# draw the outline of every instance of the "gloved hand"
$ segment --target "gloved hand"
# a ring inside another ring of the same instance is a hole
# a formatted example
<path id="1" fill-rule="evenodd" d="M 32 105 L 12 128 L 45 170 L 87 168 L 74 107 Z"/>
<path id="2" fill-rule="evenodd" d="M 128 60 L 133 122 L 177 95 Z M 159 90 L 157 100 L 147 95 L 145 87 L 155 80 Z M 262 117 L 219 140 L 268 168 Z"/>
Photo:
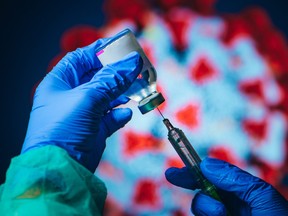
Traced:
<path id="1" fill-rule="evenodd" d="M 121 98 L 121 94 L 126 91 L 139 74 L 141 70 L 143 62 L 140 56 L 137 52 L 133 52 L 128 55 L 121 61 L 103 67 L 95 54 L 95 49 L 108 40 L 101 39 L 88 46 L 67 54 L 42 81 L 35 92 L 34 99 L 27 132 L 22 151 L 24 153 L 31 149 L 47 145 L 53 145 L 58 146 L 64 149 L 75 159 L 92 172 L 94 172 L 100 160 L 106 145 L 105 140 L 117 130 L 125 125 L 132 118 L 132 110 L 125 108 L 111 109 L 129 100 L 125 97 Z"/>
<path id="2" fill-rule="evenodd" d="M 288 215 L 288 203 L 283 196 L 278 193 L 271 185 L 256 177 L 244 171 L 239 168 L 228 163 L 220 160 L 210 158 L 206 158 L 201 162 L 200 167 L 204 176 L 212 183 L 216 186 L 225 206 L 220 202 L 200 192 L 197 193 L 192 202 L 192 212 L 196 215 L 200 215 L 219 216 L 226 215 L 225 205 L 231 215 L 241 215 L 246 216 L 251 215 L 255 216 L 270 215 Z M 166 179 L 173 184 L 188 189 L 194 189 L 198 188 L 197 184 L 195 181 L 191 172 L 188 168 L 184 167 L 185 168 L 169 168 L 165 173 Z"/>

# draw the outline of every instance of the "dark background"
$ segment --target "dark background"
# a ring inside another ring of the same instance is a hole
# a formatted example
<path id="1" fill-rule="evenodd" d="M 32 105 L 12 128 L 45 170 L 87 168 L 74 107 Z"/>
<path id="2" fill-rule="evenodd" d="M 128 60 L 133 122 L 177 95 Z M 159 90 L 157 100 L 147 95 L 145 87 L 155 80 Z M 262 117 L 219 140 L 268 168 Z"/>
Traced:
<path id="1" fill-rule="evenodd" d="M 47 67 L 51 59 L 57 55 L 60 51 L 59 42 L 61 36 L 64 31 L 78 24 L 86 24 L 98 27 L 102 26 L 105 21 L 105 17 L 102 11 L 102 4 L 103 0 L 88 0 L 84 1 L 74 0 L 29 1 L 11 0 L 9 2 L 1 3 L 0 11 L 1 63 L 1 99 L 0 156 L 0 183 L 3 183 L 5 179 L 5 174 L 10 162 L 11 158 L 19 154 L 25 135 L 31 108 L 31 91 L 33 87 L 39 80 L 45 76 Z M 284 0 L 280 1 L 262 0 L 218 0 L 217 7 L 218 11 L 223 12 L 238 12 L 250 5 L 260 5 L 268 12 L 275 26 L 288 37 L 288 27 L 287 4 Z"/>

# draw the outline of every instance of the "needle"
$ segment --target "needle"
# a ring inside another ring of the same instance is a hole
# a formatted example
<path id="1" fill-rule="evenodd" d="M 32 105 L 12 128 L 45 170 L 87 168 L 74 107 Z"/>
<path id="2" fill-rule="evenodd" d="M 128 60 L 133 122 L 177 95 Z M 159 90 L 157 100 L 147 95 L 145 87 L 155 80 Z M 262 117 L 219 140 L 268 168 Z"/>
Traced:
<path id="1" fill-rule="evenodd" d="M 157 109 L 160 114 L 163 118 L 164 120 L 165 118 L 157 106 Z"/>

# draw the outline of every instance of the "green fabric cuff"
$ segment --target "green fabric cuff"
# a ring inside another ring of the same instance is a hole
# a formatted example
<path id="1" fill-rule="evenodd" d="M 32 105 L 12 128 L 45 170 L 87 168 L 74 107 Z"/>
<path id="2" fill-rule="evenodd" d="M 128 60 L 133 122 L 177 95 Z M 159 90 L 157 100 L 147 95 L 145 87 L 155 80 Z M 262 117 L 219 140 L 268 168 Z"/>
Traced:
<path id="1" fill-rule="evenodd" d="M 8 215 L 15 215 L 58 215 L 62 214 L 69 215 L 101 215 L 107 194 L 106 188 L 103 182 L 92 173 L 69 156 L 65 150 L 55 146 L 46 146 L 41 148 L 33 149 L 12 159 L 11 163 L 6 175 L 6 181 L 2 186 L 2 194 L 0 193 L 0 215 L 4 215 L 2 212 Z"/>

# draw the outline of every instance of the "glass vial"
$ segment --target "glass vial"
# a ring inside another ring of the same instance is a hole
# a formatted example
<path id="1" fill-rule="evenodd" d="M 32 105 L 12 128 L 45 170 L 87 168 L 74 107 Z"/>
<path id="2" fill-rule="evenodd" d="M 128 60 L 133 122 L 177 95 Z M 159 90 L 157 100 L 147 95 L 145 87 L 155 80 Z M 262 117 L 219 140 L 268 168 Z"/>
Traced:
<path id="1" fill-rule="evenodd" d="M 124 94 L 131 99 L 138 102 L 138 107 L 141 113 L 144 114 L 154 109 L 164 102 L 165 100 L 161 93 L 156 91 L 156 81 L 157 75 L 155 70 L 153 66 L 145 54 L 131 30 L 126 29 L 117 34 L 96 50 L 96 54 L 103 66 L 121 60 L 125 56 L 131 52 L 136 51 L 140 54 L 143 61 L 143 67 L 141 72 L 137 78 L 130 87 Z"/>

